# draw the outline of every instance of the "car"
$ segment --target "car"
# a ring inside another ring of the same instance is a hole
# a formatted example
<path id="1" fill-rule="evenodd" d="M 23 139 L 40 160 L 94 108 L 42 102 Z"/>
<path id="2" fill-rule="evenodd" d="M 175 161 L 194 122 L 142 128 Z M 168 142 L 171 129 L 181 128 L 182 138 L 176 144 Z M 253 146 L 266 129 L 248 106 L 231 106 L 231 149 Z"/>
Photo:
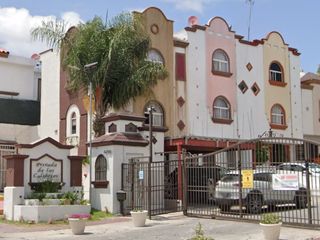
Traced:
<path id="1" fill-rule="evenodd" d="M 297 184 L 296 189 L 288 190 L 277 190 L 273 189 L 272 181 L 277 177 L 272 174 L 284 174 L 289 175 L 284 172 L 278 171 L 277 172 L 269 171 L 253 170 L 253 188 L 242 188 L 242 198 L 241 196 L 242 206 L 245 206 L 248 213 L 257 214 L 261 213 L 263 206 L 273 207 L 279 204 L 293 203 L 299 208 L 305 208 L 307 205 L 307 193 L 306 188 L 299 183 Z M 240 185 L 239 171 L 232 171 L 227 174 L 218 181 L 215 188 L 214 201 L 217 206 L 223 211 L 228 212 L 232 206 L 240 206 L 240 198 L 239 183 Z"/>
<path id="2" fill-rule="evenodd" d="M 306 164 L 305 162 L 288 162 L 280 164 L 275 168 L 278 170 L 295 171 L 299 172 L 306 173 L 307 169 Z M 309 163 L 309 171 L 311 174 L 312 175 L 319 175 L 320 177 L 320 165 L 316 163 Z"/>

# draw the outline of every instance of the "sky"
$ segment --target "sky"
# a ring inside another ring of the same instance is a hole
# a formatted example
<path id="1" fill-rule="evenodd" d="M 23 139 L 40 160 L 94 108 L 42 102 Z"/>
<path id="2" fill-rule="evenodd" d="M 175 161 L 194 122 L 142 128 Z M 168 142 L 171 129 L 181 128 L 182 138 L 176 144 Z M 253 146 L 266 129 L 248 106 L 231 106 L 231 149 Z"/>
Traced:
<path id="1" fill-rule="evenodd" d="M 176 32 L 182 29 L 188 25 L 188 18 L 191 16 L 198 16 L 200 26 L 206 24 L 212 17 L 219 16 L 224 18 L 236 33 L 247 38 L 249 18 L 249 7 L 248 0 L 116 0 L 21 0 L 0 0 L 0 47 L 10 51 L 10 54 L 29 57 L 34 53 L 43 51 L 49 48 L 45 44 L 37 42 L 33 42 L 30 37 L 30 29 L 40 24 L 42 20 L 53 18 L 61 18 L 68 21 L 72 25 L 80 21 L 84 22 L 89 20 L 96 16 L 110 19 L 118 14 L 122 12 L 134 11 L 142 11 L 148 7 L 153 6 L 161 9 L 167 18 L 174 21 L 174 31 Z M 250 40 L 264 38 L 269 32 L 274 31 L 280 32 L 286 42 L 290 47 L 297 48 L 301 54 L 301 67 L 304 72 L 316 72 L 320 62 L 319 58 L 320 50 L 320 34 L 319 27 L 320 19 L 318 15 L 320 8 L 320 0 L 254 0 L 254 4 L 252 8 Z"/>

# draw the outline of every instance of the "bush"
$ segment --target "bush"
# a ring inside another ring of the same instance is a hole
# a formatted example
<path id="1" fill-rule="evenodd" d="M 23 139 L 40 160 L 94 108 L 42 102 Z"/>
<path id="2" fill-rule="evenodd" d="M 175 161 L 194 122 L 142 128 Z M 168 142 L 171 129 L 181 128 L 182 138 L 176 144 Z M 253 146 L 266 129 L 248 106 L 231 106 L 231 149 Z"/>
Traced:
<path id="1" fill-rule="evenodd" d="M 214 240 L 214 239 L 210 237 L 206 237 L 204 234 L 204 232 L 202 228 L 202 226 L 199 222 L 195 229 L 196 235 L 191 238 L 190 240 Z"/>
<path id="2" fill-rule="evenodd" d="M 71 191 L 67 192 L 63 195 L 64 200 L 65 199 L 70 200 L 70 204 L 73 204 L 71 205 L 75 204 L 76 201 L 79 200 L 78 194 L 74 192 L 69 192 Z"/>
<path id="3" fill-rule="evenodd" d="M 261 221 L 259 221 L 263 224 L 277 224 L 281 222 L 281 218 L 277 215 L 275 214 L 269 213 L 267 214 L 263 214 L 261 217 Z"/>
<path id="4" fill-rule="evenodd" d="M 34 187 L 34 191 L 40 193 L 54 193 L 58 192 L 58 191 L 61 187 L 61 183 L 59 182 L 53 182 L 48 180 L 43 182 L 42 182 L 35 185 Z"/>

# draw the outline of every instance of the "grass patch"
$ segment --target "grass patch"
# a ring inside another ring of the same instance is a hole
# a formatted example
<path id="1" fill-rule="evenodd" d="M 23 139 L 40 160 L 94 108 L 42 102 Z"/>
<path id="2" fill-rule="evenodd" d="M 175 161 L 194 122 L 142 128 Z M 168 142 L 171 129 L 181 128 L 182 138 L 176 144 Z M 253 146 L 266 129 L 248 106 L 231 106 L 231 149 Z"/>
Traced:
<path id="1" fill-rule="evenodd" d="M 106 211 L 102 211 L 94 209 L 92 209 L 91 212 L 91 219 L 89 220 L 93 221 L 97 221 L 105 219 L 105 218 L 109 218 L 113 216 L 112 214 Z"/>

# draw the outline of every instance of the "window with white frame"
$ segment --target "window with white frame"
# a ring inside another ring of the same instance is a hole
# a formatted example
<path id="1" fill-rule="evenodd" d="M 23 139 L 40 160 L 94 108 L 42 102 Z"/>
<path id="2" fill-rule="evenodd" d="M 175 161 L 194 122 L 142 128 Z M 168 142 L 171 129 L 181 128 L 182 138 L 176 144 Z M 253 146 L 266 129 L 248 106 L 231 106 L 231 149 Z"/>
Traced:
<path id="1" fill-rule="evenodd" d="M 159 103 L 155 101 L 151 101 L 147 103 L 144 109 L 144 114 L 146 118 L 145 123 L 145 124 L 149 124 L 149 108 L 153 107 L 154 111 L 152 113 L 152 125 L 155 126 L 160 126 L 160 127 L 164 126 L 164 113 L 163 109 Z"/>
<path id="2" fill-rule="evenodd" d="M 96 160 L 95 165 L 95 181 L 106 181 L 107 179 L 107 162 L 106 158 L 102 155 L 99 155 Z"/>
<path id="3" fill-rule="evenodd" d="M 164 64 L 164 59 L 162 55 L 158 50 L 154 49 L 150 49 L 148 52 L 147 59 L 150 61 L 158 63 Z"/>
<path id="4" fill-rule="evenodd" d="M 279 64 L 275 62 L 274 62 L 272 63 L 271 63 L 269 71 L 270 76 L 270 80 L 272 81 L 283 82 L 283 76 L 282 69 L 280 65 L 281 64 Z"/>
<path id="5" fill-rule="evenodd" d="M 230 72 L 229 69 L 229 60 L 228 56 L 223 50 L 219 49 L 215 51 L 214 51 L 212 59 L 213 63 L 212 64 L 212 69 L 213 71 L 224 72 Z"/>
<path id="6" fill-rule="evenodd" d="M 213 118 L 216 119 L 221 119 L 230 120 L 231 118 L 230 109 L 230 105 L 227 100 L 223 97 L 220 96 L 215 99 L 213 105 Z"/>
<path id="7" fill-rule="evenodd" d="M 271 109 L 271 122 L 272 124 L 281 125 L 285 125 L 285 115 L 284 110 L 282 106 L 278 104 L 274 105 Z"/>

